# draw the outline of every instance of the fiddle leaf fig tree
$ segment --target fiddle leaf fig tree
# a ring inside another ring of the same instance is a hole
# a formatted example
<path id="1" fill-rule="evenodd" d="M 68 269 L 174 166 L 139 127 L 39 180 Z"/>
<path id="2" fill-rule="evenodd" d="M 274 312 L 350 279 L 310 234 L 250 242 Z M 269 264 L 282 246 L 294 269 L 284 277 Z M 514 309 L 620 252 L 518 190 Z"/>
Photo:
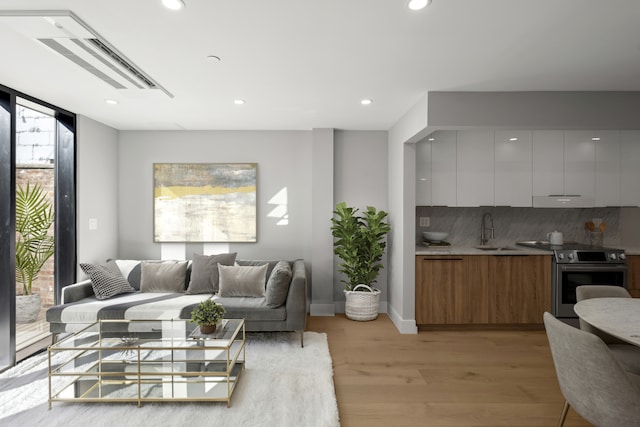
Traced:
<path id="1" fill-rule="evenodd" d="M 16 190 L 16 282 L 23 284 L 23 295 L 31 295 L 33 282 L 37 279 L 41 270 L 46 262 L 54 253 L 54 237 L 49 234 L 49 230 L 54 221 L 53 207 L 42 187 L 36 184 L 32 186 L 28 182 L 25 188 L 19 185 Z"/>
<path id="2" fill-rule="evenodd" d="M 377 211 L 375 207 L 368 206 L 366 210 L 358 215 L 359 209 L 347 206 L 345 201 L 337 204 L 333 214 L 331 231 L 334 238 L 334 254 L 340 258 L 339 271 L 346 276 L 346 280 L 341 280 L 345 285 L 345 290 L 352 291 L 357 285 L 362 284 L 372 286 L 376 281 L 380 270 L 383 266 L 381 261 L 386 247 L 386 235 L 391 231 L 391 227 L 385 220 L 388 215 L 385 211 Z"/>

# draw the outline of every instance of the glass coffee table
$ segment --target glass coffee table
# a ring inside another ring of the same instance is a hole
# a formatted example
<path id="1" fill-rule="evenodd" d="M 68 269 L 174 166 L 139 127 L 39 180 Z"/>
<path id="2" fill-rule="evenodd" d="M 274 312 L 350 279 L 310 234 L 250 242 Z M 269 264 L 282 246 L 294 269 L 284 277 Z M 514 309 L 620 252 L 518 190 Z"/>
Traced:
<path id="1" fill-rule="evenodd" d="M 140 406 L 143 402 L 176 401 L 194 402 L 199 401 L 223 401 L 231 406 L 231 397 L 244 368 L 245 358 L 245 324 L 243 319 L 224 319 L 213 334 L 202 334 L 198 327 L 186 320 L 103 320 L 92 324 L 80 331 L 65 337 L 48 348 L 49 370 L 49 410 L 54 402 L 135 402 Z"/>

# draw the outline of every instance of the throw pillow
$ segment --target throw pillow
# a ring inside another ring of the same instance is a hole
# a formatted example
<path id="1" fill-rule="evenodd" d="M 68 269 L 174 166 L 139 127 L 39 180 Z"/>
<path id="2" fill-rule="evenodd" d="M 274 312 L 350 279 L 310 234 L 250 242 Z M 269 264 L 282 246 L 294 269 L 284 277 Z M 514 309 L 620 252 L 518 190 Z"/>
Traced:
<path id="1" fill-rule="evenodd" d="M 113 260 L 119 269 L 122 274 L 134 289 L 138 290 L 140 289 L 141 271 L 141 260 L 124 260 L 116 259 Z"/>
<path id="2" fill-rule="evenodd" d="M 266 285 L 266 290 L 267 306 L 274 308 L 281 306 L 286 301 L 292 276 L 292 271 L 290 263 L 286 261 L 279 261 L 272 270 Z"/>
<path id="3" fill-rule="evenodd" d="M 258 267 L 250 266 L 229 266 L 219 265 L 219 297 L 265 297 L 265 285 L 267 265 L 263 265 Z"/>
<path id="4" fill-rule="evenodd" d="M 218 264 L 230 266 L 234 265 L 237 253 L 227 253 L 207 256 L 203 255 L 194 254 L 192 264 L 191 279 L 186 294 L 193 294 L 214 293 L 218 291 L 219 275 L 218 268 Z"/>
<path id="5" fill-rule="evenodd" d="M 143 261 L 141 267 L 141 279 L 140 288 L 141 292 L 185 292 L 186 274 L 188 261 L 163 261 L 159 262 Z"/>
<path id="6" fill-rule="evenodd" d="M 107 299 L 119 294 L 131 292 L 135 292 L 135 290 L 124 277 L 114 262 L 111 261 L 104 265 L 96 264 L 80 263 L 80 267 L 85 273 L 89 275 L 96 298 L 100 300 Z"/>

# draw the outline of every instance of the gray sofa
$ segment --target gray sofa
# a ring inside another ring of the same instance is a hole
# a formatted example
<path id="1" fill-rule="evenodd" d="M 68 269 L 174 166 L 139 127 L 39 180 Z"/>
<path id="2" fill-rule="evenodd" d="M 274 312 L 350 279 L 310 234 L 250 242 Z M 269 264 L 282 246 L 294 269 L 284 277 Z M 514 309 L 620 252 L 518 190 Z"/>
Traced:
<path id="1" fill-rule="evenodd" d="M 78 331 L 89 324 L 104 319 L 123 319 L 138 320 L 161 319 L 190 319 L 191 310 L 202 300 L 211 298 L 225 307 L 226 311 L 225 318 L 245 318 L 246 331 L 295 331 L 300 333 L 302 346 L 307 316 L 307 280 L 304 260 L 299 259 L 288 263 L 291 270 L 288 290 L 283 288 L 280 300 L 284 299 L 282 305 L 276 306 L 271 299 L 270 290 L 270 276 L 278 261 L 265 261 L 235 260 L 235 266 L 259 266 L 267 264 L 268 268 L 266 276 L 266 295 L 262 297 L 234 296 L 222 296 L 222 287 L 219 292 L 189 293 L 191 275 L 195 273 L 189 260 L 183 287 L 179 292 L 164 292 L 146 291 L 140 284 L 140 266 L 144 262 L 132 260 L 123 261 L 119 260 L 112 261 L 119 268 L 122 275 L 135 289 L 106 298 L 100 299 L 95 295 L 93 282 L 89 279 L 62 288 L 62 304 L 48 308 L 46 317 L 53 335 Z M 161 261 L 145 261 L 146 264 Z"/>

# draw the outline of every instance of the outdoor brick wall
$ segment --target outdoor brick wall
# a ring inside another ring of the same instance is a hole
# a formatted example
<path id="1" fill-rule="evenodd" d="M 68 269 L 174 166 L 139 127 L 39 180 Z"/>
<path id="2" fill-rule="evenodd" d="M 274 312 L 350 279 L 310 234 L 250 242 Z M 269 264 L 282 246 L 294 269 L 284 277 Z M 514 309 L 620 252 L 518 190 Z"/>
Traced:
<path id="1" fill-rule="evenodd" d="M 28 182 L 41 185 L 49 194 L 49 198 L 52 204 L 54 203 L 54 170 L 53 165 L 39 165 L 35 166 L 23 165 L 16 166 L 16 185 L 24 185 Z M 50 258 L 41 271 L 38 280 L 35 281 L 32 288 L 33 292 L 39 294 L 42 300 L 43 306 L 50 306 L 54 304 L 54 256 Z M 16 282 L 16 294 L 22 294 L 22 284 Z M 53 226 L 50 232 L 53 236 Z"/>

